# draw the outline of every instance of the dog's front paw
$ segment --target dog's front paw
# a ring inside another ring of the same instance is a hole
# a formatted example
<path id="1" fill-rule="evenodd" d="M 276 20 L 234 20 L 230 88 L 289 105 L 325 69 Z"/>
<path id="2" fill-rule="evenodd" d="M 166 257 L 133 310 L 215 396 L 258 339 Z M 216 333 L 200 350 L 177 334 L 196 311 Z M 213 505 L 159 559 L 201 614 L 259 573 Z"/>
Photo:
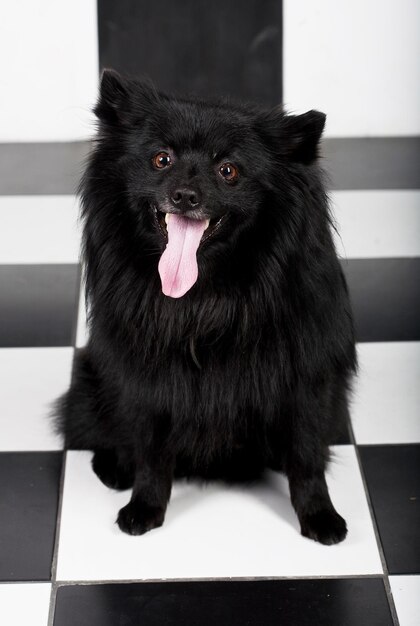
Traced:
<path id="1" fill-rule="evenodd" d="M 344 540 L 347 534 L 347 526 L 345 520 L 332 508 L 330 509 L 323 509 L 315 513 L 309 515 L 305 515 L 300 521 L 301 525 L 301 531 L 302 535 L 309 538 L 326 545 L 332 545 L 340 542 Z"/>
<path id="2" fill-rule="evenodd" d="M 121 509 L 118 514 L 117 523 L 120 529 L 124 532 L 131 535 L 141 535 L 155 528 L 162 526 L 165 515 L 165 509 L 158 507 L 153 507 L 146 505 L 140 505 L 130 501 L 126 506 Z"/>

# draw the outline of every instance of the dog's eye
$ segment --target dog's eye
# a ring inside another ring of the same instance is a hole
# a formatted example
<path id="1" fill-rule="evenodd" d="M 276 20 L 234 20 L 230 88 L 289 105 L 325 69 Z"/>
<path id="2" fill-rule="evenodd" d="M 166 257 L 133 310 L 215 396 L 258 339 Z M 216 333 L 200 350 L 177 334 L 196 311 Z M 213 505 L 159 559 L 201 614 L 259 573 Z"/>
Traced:
<path id="1" fill-rule="evenodd" d="M 162 151 L 158 153 L 153 157 L 152 162 L 155 168 L 159 169 L 163 169 L 171 165 L 172 161 L 170 155 L 166 152 Z"/>
<path id="2" fill-rule="evenodd" d="M 223 179 L 227 182 L 232 182 L 236 181 L 239 175 L 238 169 L 231 163 L 225 163 L 219 167 L 219 172 Z"/>

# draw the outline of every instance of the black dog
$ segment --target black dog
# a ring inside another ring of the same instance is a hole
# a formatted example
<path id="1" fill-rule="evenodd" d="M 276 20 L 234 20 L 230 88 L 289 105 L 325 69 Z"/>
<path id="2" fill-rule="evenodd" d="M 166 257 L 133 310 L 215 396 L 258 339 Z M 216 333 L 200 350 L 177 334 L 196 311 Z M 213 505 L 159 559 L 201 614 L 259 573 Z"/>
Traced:
<path id="1" fill-rule="evenodd" d="M 60 401 L 59 427 L 69 448 L 94 450 L 93 469 L 106 485 L 119 489 L 133 487 L 131 501 L 118 513 L 118 526 L 127 533 L 140 534 L 162 525 L 174 476 L 197 476 L 230 480 L 254 478 L 267 467 L 287 473 L 292 499 L 304 535 L 328 545 L 345 539 L 347 525 L 331 504 L 324 473 L 328 457 L 328 444 L 346 427 L 348 383 L 356 366 L 353 325 L 346 284 L 332 241 L 330 215 L 316 151 L 326 117 L 315 110 L 299 116 L 223 101 L 204 101 L 192 98 L 178 99 L 159 93 L 150 85 L 105 70 L 95 112 L 100 121 L 98 135 L 81 184 L 84 227 L 83 251 L 90 326 L 89 345 L 77 355 L 70 390 Z"/>

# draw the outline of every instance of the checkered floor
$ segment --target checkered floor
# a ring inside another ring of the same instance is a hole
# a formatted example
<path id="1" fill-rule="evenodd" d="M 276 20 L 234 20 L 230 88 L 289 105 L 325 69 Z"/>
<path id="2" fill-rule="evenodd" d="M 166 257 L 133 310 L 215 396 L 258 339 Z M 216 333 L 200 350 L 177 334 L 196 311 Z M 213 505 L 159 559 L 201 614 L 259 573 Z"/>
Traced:
<path id="1" fill-rule="evenodd" d="M 0 626 L 418 626 L 420 622 L 420 88 L 418 77 L 420 2 L 412 0 L 339 3 L 332 0 L 248 0 L 244 2 L 75 0 L 68 2 L 22 0 L 6 3 L 0 24 L 2 57 L 0 130 Z M 74 194 L 95 127 L 91 108 L 97 96 L 100 67 L 151 77 L 162 90 L 232 95 L 273 105 L 281 100 L 289 111 L 304 112 L 312 107 L 328 113 L 321 158 L 329 175 L 330 194 L 340 234 L 335 239 L 351 294 L 357 327 L 360 370 L 352 405 L 352 433 L 335 447 L 328 478 L 333 501 L 349 525 L 348 539 L 338 546 L 322 547 L 300 536 L 283 476 L 268 473 L 261 484 L 246 488 L 176 484 L 164 527 L 138 538 L 121 534 L 115 523 L 116 513 L 130 495 L 107 490 L 92 473 L 89 452 L 64 452 L 48 420 L 49 404 L 69 386 L 74 351 L 85 344 L 84 304 L 80 294 L 78 207 Z"/>
<path id="2" fill-rule="evenodd" d="M 0 379 L 0 622 L 9 626 L 93 626 L 179 624 L 270 626 L 276 624 L 331 626 L 415 626 L 420 610 L 420 527 L 419 488 L 420 450 L 420 341 L 359 342 L 360 373 L 352 404 L 353 429 L 348 441 L 334 447 L 328 478 L 332 499 L 349 526 L 348 539 L 338 546 L 324 547 L 300 536 L 284 477 L 270 472 L 260 484 L 244 488 L 176 483 L 164 527 L 139 538 L 121 534 L 115 523 L 116 514 L 130 494 L 113 492 L 100 483 L 90 468 L 90 452 L 64 452 L 48 420 L 49 404 L 68 387 L 74 351 L 86 342 L 78 263 L 79 235 L 76 225 L 77 203 L 73 196 L 1 196 L 0 219 L 5 226 L 0 234 Z M 397 192 L 404 220 L 396 221 L 394 212 L 385 220 L 378 220 L 374 238 L 364 229 L 365 241 L 356 235 L 355 221 L 348 218 L 348 210 L 364 212 L 364 219 L 374 222 L 379 200 L 384 211 L 394 192 L 338 192 L 333 196 L 344 252 L 351 259 L 386 256 L 386 249 L 397 257 L 403 250 L 418 256 L 418 192 Z"/>

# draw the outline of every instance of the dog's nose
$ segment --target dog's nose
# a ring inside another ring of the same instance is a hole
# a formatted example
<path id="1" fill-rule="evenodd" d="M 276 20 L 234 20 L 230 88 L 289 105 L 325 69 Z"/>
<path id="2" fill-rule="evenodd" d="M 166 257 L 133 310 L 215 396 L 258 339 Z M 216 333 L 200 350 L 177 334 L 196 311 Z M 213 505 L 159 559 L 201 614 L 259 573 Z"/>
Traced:
<path id="1" fill-rule="evenodd" d="M 191 187 L 177 187 L 171 194 L 171 200 L 174 206 L 180 210 L 185 211 L 190 210 L 194 208 L 199 204 L 201 199 L 200 194 L 198 190 Z"/>

